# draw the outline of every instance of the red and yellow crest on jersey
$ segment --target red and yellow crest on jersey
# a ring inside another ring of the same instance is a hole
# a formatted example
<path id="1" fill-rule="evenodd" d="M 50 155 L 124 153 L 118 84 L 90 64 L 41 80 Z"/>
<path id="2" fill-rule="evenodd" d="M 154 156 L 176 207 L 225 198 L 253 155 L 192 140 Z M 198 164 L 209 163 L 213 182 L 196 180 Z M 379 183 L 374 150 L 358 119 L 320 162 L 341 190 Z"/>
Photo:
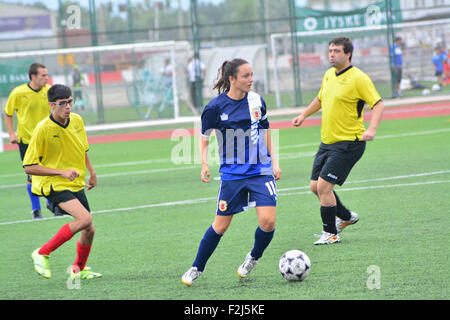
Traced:
<path id="1" fill-rule="evenodd" d="M 261 109 L 258 107 L 254 107 L 256 108 L 253 108 L 251 112 L 252 114 L 253 119 L 256 120 L 260 120 L 262 115 L 261 114 Z"/>

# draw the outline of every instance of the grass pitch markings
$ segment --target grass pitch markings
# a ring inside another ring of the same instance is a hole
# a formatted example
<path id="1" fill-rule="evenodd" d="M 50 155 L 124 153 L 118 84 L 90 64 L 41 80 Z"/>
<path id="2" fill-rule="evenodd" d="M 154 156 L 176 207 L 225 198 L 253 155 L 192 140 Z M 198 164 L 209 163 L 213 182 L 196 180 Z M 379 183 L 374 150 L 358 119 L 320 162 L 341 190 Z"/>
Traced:
<path id="1" fill-rule="evenodd" d="M 169 158 L 162 159 L 153 159 L 137 161 L 124 162 L 104 164 L 96 164 L 95 168 L 126 166 L 141 165 L 145 164 L 164 163 L 170 162 L 172 160 Z M 437 133 L 450 132 L 450 129 L 441 129 L 437 130 L 430 130 L 417 132 L 413 132 L 393 135 L 377 136 L 375 140 L 382 139 L 386 139 L 411 136 L 432 134 Z M 280 150 L 285 149 L 298 148 L 314 146 L 318 146 L 321 142 L 315 142 L 313 143 L 297 144 L 293 145 L 281 146 L 279 148 Z M 297 155 L 300 157 L 305 156 L 309 156 L 313 154 L 312 152 L 306 152 L 304 153 L 286 153 L 280 154 L 280 159 L 290 159 Z M 0 174 L 0 178 L 18 177 L 24 175 L 24 173 L 14 173 L 10 174 Z M 24 184 L 14 184 L 12 185 L 0 185 L 0 189 L 20 187 Z M 191 167 L 183 167 L 183 169 L 191 169 Z M 136 171 L 136 174 L 139 174 L 139 171 Z M 115 174 L 111 174 L 107 176 L 112 176 Z M 156 169 L 159 170 L 167 170 L 165 169 Z M 166 169 L 170 171 L 170 168 Z M 131 171 L 130 174 L 134 174 Z"/>
<path id="2" fill-rule="evenodd" d="M 151 208 L 184 205 L 198 204 L 213 200 L 217 200 L 217 196 L 209 197 L 176 201 L 151 204 L 129 207 L 110 209 L 92 211 L 92 214 L 97 214 L 119 212 L 124 212 Z M 338 192 L 345 191 L 357 191 L 373 189 L 395 188 L 400 187 L 410 187 L 444 183 L 450 183 L 450 180 L 434 180 L 432 181 L 427 181 L 406 183 L 385 185 L 370 186 L 350 188 L 340 188 Z M 43 221 L 64 218 L 70 218 L 70 216 L 58 216 L 56 217 L 50 217 L 37 220 L 27 219 L 29 220 L 20 220 L 4 222 L 0 223 L 0 226 Z M 293 188 L 278 189 L 277 196 L 289 196 L 311 194 L 311 191 L 290 192 L 286 193 L 284 192 L 293 190 Z M 417 176 L 424 176 L 428 174 L 424 173 L 422 174 L 416 174 L 408 176 L 403 176 L 380 178 L 365 180 L 366 182 L 381 181 L 380 179 L 385 179 L 387 180 L 395 178 L 399 179 L 402 178 L 407 178 Z M 309 189 L 309 186 L 302 186 L 295 189 Z M 445 171 L 441 171 L 440 174 L 450 172 L 450 170 Z M 355 181 L 348 183 L 357 183 Z M 436 172 L 432 174 L 437 174 Z"/>

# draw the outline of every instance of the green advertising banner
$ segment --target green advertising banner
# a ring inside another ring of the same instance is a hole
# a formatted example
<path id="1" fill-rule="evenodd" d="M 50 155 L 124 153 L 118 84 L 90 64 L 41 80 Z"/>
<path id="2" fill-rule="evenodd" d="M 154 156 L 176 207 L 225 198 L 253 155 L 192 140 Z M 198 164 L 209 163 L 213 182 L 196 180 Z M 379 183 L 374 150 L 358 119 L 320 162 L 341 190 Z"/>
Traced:
<path id="1" fill-rule="evenodd" d="M 20 60 L 9 61 L 7 60 L 0 60 L 0 97 L 8 97 L 11 91 L 17 86 L 29 82 L 28 71 L 29 66 L 35 61 L 31 59 L 22 59 Z"/>
<path id="2" fill-rule="evenodd" d="M 297 31 L 307 31 L 328 30 L 350 28 L 361 27 L 373 25 L 383 25 L 387 24 L 386 5 L 386 1 L 381 1 L 366 7 L 350 11 L 339 11 L 317 10 L 301 7 L 296 7 L 297 25 Z M 391 0 L 393 13 L 392 20 L 393 23 L 397 23 L 402 22 L 402 19 L 399 0 Z"/>

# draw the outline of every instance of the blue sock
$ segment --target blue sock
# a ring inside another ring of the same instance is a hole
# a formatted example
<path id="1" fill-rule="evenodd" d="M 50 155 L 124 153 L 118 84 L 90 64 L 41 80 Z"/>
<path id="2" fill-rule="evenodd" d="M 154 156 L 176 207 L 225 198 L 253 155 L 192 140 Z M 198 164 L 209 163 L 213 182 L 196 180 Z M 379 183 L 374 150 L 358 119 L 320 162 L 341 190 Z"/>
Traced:
<path id="1" fill-rule="evenodd" d="M 27 184 L 27 190 L 29 195 L 30 201 L 31 199 L 32 211 L 36 210 L 41 210 L 40 202 L 39 197 L 32 194 L 31 189 L 31 184 Z"/>
<path id="2" fill-rule="evenodd" d="M 273 237 L 275 229 L 274 229 L 270 231 L 266 231 L 262 229 L 258 226 L 255 232 L 255 239 L 254 246 L 250 254 L 253 258 L 258 259 L 262 256 L 264 251 L 267 247 L 271 241 Z"/>
<path id="3" fill-rule="evenodd" d="M 210 257 L 216 248 L 222 236 L 221 234 L 217 234 L 213 227 L 212 228 L 212 224 L 207 230 L 204 235 L 202 240 L 201 240 L 196 258 L 192 266 L 197 268 L 197 270 L 202 272 L 204 269 L 207 261 Z"/>

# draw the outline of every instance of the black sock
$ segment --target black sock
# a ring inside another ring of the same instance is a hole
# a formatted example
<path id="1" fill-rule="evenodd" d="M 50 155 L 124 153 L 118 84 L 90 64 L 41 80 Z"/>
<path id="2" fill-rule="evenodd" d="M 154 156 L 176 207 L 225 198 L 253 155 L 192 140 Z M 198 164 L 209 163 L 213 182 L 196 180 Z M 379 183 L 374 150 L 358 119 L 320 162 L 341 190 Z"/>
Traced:
<path id="1" fill-rule="evenodd" d="M 332 192 L 334 193 L 336 200 L 337 213 L 336 215 L 341 219 L 347 221 L 351 219 L 351 214 L 350 212 L 341 202 L 335 191 Z"/>
<path id="2" fill-rule="evenodd" d="M 337 234 L 336 224 L 335 219 L 337 211 L 337 207 L 335 206 L 328 206 L 330 207 L 321 206 L 320 210 L 323 224 L 323 231 L 328 232 L 333 234 Z"/>

